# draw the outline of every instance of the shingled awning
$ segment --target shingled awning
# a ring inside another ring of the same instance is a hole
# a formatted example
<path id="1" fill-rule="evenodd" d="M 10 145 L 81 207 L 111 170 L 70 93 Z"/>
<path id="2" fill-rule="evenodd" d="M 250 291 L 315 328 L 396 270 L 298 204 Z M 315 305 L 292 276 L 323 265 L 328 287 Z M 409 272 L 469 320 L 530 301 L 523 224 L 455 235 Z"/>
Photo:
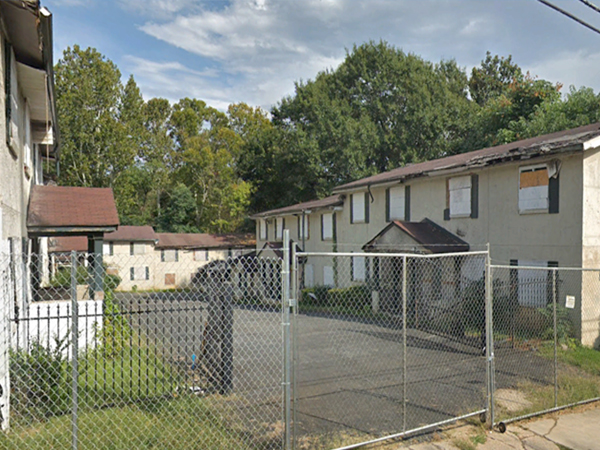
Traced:
<path id="1" fill-rule="evenodd" d="M 68 187 L 39 185 L 32 188 L 28 210 L 27 225 L 29 235 L 33 237 L 38 236 L 102 235 L 116 230 L 119 221 L 112 189 L 105 188 Z"/>
<path id="2" fill-rule="evenodd" d="M 371 252 L 377 252 L 392 253 L 396 252 L 403 253 L 412 253 L 429 254 L 463 252 L 469 251 L 469 244 L 458 237 L 449 231 L 426 218 L 419 222 L 393 221 L 387 226 L 370 241 L 363 246 L 363 250 Z"/>

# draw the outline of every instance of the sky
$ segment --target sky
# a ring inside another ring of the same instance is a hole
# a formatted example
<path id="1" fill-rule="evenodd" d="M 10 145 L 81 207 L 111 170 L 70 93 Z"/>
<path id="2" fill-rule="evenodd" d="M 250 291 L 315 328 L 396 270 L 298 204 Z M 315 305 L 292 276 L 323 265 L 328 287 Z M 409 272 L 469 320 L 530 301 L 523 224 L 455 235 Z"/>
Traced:
<path id="1" fill-rule="evenodd" d="M 600 35 L 534 0 L 41 0 L 53 14 L 55 61 L 59 59 L 65 49 L 76 44 L 82 47 L 93 47 L 118 65 L 125 81 L 132 73 L 145 98 L 163 97 L 175 102 L 184 97 L 197 98 L 218 109 L 225 110 L 229 104 L 241 102 L 269 109 L 285 96 L 293 94 L 295 81 L 313 79 L 321 71 L 337 67 L 354 44 L 383 40 L 403 50 L 435 62 L 452 59 L 468 71 L 481 62 L 487 51 L 504 56 L 510 55 L 521 68 L 534 76 L 563 84 L 563 94 L 572 86 L 586 86 L 600 92 Z M 550 1 L 600 29 L 600 14 L 577 0 L 552 0 Z"/>

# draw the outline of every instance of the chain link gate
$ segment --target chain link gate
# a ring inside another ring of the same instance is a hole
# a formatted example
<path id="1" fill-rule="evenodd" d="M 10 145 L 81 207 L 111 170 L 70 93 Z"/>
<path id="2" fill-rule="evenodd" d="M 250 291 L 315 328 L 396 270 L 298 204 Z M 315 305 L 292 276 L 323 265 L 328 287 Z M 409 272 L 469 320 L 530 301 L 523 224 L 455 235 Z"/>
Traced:
<path id="1" fill-rule="evenodd" d="M 459 253 L 435 255 L 352 253 L 306 253 L 296 254 L 293 270 L 298 302 L 293 317 L 293 429 L 297 448 L 333 448 L 348 449 L 417 432 L 473 416 L 485 416 L 490 395 L 488 388 L 490 373 L 486 358 L 490 347 L 487 343 L 489 298 L 486 294 L 488 252 Z"/>

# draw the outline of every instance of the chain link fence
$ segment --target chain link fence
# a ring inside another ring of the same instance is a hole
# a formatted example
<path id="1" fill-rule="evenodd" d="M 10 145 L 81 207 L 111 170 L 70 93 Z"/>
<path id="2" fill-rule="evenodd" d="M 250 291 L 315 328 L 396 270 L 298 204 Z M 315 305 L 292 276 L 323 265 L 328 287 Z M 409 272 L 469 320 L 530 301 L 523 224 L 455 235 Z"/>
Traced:
<path id="1" fill-rule="evenodd" d="M 175 250 L 144 252 L 134 246 L 104 256 L 101 263 L 88 254 L 34 255 L 17 252 L 0 256 L 0 305 L 3 319 L 0 330 L 0 449 L 202 448 L 227 449 L 348 449 L 408 434 L 477 415 L 501 428 L 509 421 L 600 398 L 600 358 L 597 350 L 600 325 L 600 270 L 490 265 L 487 252 L 426 255 L 379 253 L 297 253 L 284 241 L 281 254 L 269 258 L 248 254 L 210 256 L 205 252 Z"/>
<path id="2" fill-rule="evenodd" d="M 600 324 L 600 270 L 594 270 L 551 267 L 491 266 L 492 276 L 494 364 L 494 388 L 493 419 L 504 430 L 506 423 L 568 406 L 600 399 L 600 352 L 592 347 L 598 348 Z"/>
<path id="3" fill-rule="evenodd" d="M 138 254 L 106 256 L 103 264 L 96 264 L 91 254 L 54 255 L 43 265 L 26 255 L 1 256 L 0 267 L 3 279 L 1 294 L 3 313 L 10 316 L 1 329 L 2 425 L 5 431 L 0 437 L 0 448 L 57 449 L 143 449 L 148 448 L 183 449 L 279 449 L 283 446 L 282 387 L 282 360 L 281 260 L 248 255 L 198 262 L 180 250 L 177 255 Z M 101 284 L 96 283 L 95 273 L 101 273 Z"/>

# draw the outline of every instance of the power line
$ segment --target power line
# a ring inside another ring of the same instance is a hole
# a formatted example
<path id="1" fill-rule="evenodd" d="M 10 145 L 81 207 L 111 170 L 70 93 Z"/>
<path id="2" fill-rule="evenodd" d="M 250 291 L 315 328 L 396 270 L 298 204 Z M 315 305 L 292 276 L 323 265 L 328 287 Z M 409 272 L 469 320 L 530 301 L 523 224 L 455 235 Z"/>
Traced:
<path id="1" fill-rule="evenodd" d="M 600 34 L 600 29 L 597 28 L 580 19 L 574 15 L 565 10 L 554 5 L 546 0 L 536 0 L 539 2 L 574 20 L 580 24 L 597 33 Z"/>
<path id="2" fill-rule="evenodd" d="M 581 0 L 579 1 L 597 12 L 599 12 L 600 14 L 600 8 L 595 5 L 589 1 L 587 0 Z"/>

